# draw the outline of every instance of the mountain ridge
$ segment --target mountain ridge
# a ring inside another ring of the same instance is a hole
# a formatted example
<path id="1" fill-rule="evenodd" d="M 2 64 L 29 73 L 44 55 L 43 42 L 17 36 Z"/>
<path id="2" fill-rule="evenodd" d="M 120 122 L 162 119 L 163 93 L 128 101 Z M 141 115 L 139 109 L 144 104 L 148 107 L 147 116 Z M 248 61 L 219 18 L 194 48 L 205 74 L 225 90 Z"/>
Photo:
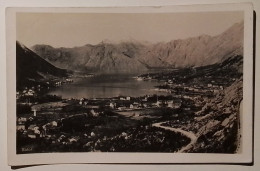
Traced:
<path id="1" fill-rule="evenodd" d="M 22 86 L 33 84 L 33 82 L 35 82 L 48 77 L 62 77 L 67 75 L 67 71 L 62 69 L 60 69 L 54 66 L 45 60 L 18 41 L 16 41 L 16 75 L 17 87 L 24 87 Z"/>
<path id="2" fill-rule="evenodd" d="M 54 48 L 48 45 L 36 45 L 31 48 L 34 52 L 55 66 L 66 69 L 77 70 L 85 70 L 99 72 L 124 72 L 143 71 L 152 68 L 168 67 L 173 68 L 178 68 L 208 65 L 223 61 L 230 56 L 243 55 L 243 22 L 235 24 L 222 33 L 216 36 L 204 35 L 183 39 L 179 39 L 166 42 L 161 42 L 153 44 L 147 43 L 147 44 L 135 41 L 115 43 L 104 41 L 96 45 L 87 44 L 83 46 L 71 48 Z"/>

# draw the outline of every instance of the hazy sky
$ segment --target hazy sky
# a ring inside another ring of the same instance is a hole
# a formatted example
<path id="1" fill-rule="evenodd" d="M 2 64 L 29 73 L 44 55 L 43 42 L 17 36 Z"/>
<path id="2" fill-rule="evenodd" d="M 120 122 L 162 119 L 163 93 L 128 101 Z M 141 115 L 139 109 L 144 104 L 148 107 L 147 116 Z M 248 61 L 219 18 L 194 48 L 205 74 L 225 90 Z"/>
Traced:
<path id="1" fill-rule="evenodd" d="M 56 47 L 68 47 L 81 46 L 87 44 L 97 44 L 104 40 L 116 42 L 132 40 L 153 42 L 166 42 L 172 40 L 198 36 L 203 34 L 214 35 L 220 34 L 234 24 L 243 20 L 243 12 L 198 12 L 196 13 L 175 13 L 153 14 L 104 14 L 82 13 L 17 13 L 16 27 L 17 29 L 17 40 L 29 47 L 30 47 L 36 44 L 47 44 Z"/>

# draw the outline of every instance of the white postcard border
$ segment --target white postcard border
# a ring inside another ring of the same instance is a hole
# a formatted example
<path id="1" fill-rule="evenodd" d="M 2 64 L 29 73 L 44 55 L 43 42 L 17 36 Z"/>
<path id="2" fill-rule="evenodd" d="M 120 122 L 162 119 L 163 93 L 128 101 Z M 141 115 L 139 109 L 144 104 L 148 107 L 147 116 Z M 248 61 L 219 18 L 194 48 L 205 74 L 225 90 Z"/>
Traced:
<path id="1" fill-rule="evenodd" d="M 153 7 L 116 7 L 96 8 L 92 7 L 88 8 L 13 8 L 7 8 L 6 13 L 6 26 L 7 31 L 6 35 L 7 43 L 7 78 L 8 130 L 8 161 L 9 165 L 26 165 L 43 164 L 66 163 L 248 163 L 252 162 L 252 150 L 253 144 L 252 139 L 253 127 L 252 129 L 253 121 L 253 78 L 253 9 L 251 4 L 233 4 L 201 5 Z M 16 120 L 15 95 L 16 89 L 15 85 L 16 79 L 15 74 L 16 54 L 15 50 L 16 32 L 15 17 L 17 12 L 55 12 L 59 13 L 74 12 L 107 13 L 154 13 L 177 12 L 229 11 L 244 11 L 244 45 L 243 98 L 243 115 L 241 115 L 243 121 L 242 126 L 242 154 L 206 154 L 184 153 L 114 153 L 95 153 L 91 152 L 87 153 L 62 153 L 16 154 Z"/>

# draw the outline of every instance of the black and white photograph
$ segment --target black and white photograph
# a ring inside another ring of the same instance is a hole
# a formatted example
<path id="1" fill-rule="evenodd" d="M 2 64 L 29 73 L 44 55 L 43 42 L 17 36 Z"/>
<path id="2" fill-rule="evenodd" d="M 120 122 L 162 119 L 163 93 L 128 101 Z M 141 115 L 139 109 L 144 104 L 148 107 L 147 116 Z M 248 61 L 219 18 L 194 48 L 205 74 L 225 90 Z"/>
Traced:
<path id="1" fill-rule="evenodd" d="M 77 10 L 67 11 L 53 9 L 49 11 L 43 10 L 20 11 L 15 13 L 15 41 L 13 41 L 15 66 L 14 72 L 15 100 L 13 114 L 15 126 L 12 130 L 15 143 L 15 155 L 49 154 L 119 154 L 194 154 L 219 154 L 240 155 L 244 153 L 245 139 L 244 115 L 250 119 L 253 113 L 243 113 L 252 109 L 245 100 L 249 92 L 245 85 L 245 74 L 246 60 L 251 61 L 250 56 L 245 58 L 245 36 L 247 29 L 244 10 L 204 10 L 152 12 L 123 12 L 123 10 L 116 12 L 98 10 L 97 12 Z"/>

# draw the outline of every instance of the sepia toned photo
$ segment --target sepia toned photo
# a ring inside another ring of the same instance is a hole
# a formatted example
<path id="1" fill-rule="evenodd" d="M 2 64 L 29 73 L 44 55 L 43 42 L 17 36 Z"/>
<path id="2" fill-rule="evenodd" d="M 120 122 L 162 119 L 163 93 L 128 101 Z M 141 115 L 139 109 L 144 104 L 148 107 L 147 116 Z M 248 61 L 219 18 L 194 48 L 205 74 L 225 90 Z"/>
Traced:
<path id="1" fill-rule="evenodd" d="M 126 155 L 151 154 L 157 155 L 164 154 L 177 154 L 195 155 L 204 154 L 243 155 L 245 138 L 244 110 L 249 120 L 252 116 L 250 102 L 250 84 L 245 86 L 245 67 L 250 67 L 250 62 L 245 65 L 245 60 L 252 61 L 251 56 L 245 57 L 245 44 L 246 18 L 245 10 L 205 11 L 196 10 L 176 12 L 171 11 L 157 12 L 123 12 L 119 10 L 115 12 L 98 10 L 94 12 L 81 10 L 73 10 L 69 12 L 42 9 L 38 10 L 13 12 L 15 20 L 15 38 L 12 51 L 15 56 L 14 84 L 15 96 L 13 103 L 14 113 L 9 113 L 13 118 L 12 136 L 15 143 L 14 151 L 16 155 L 65 154 L 122 154 Z"/>

